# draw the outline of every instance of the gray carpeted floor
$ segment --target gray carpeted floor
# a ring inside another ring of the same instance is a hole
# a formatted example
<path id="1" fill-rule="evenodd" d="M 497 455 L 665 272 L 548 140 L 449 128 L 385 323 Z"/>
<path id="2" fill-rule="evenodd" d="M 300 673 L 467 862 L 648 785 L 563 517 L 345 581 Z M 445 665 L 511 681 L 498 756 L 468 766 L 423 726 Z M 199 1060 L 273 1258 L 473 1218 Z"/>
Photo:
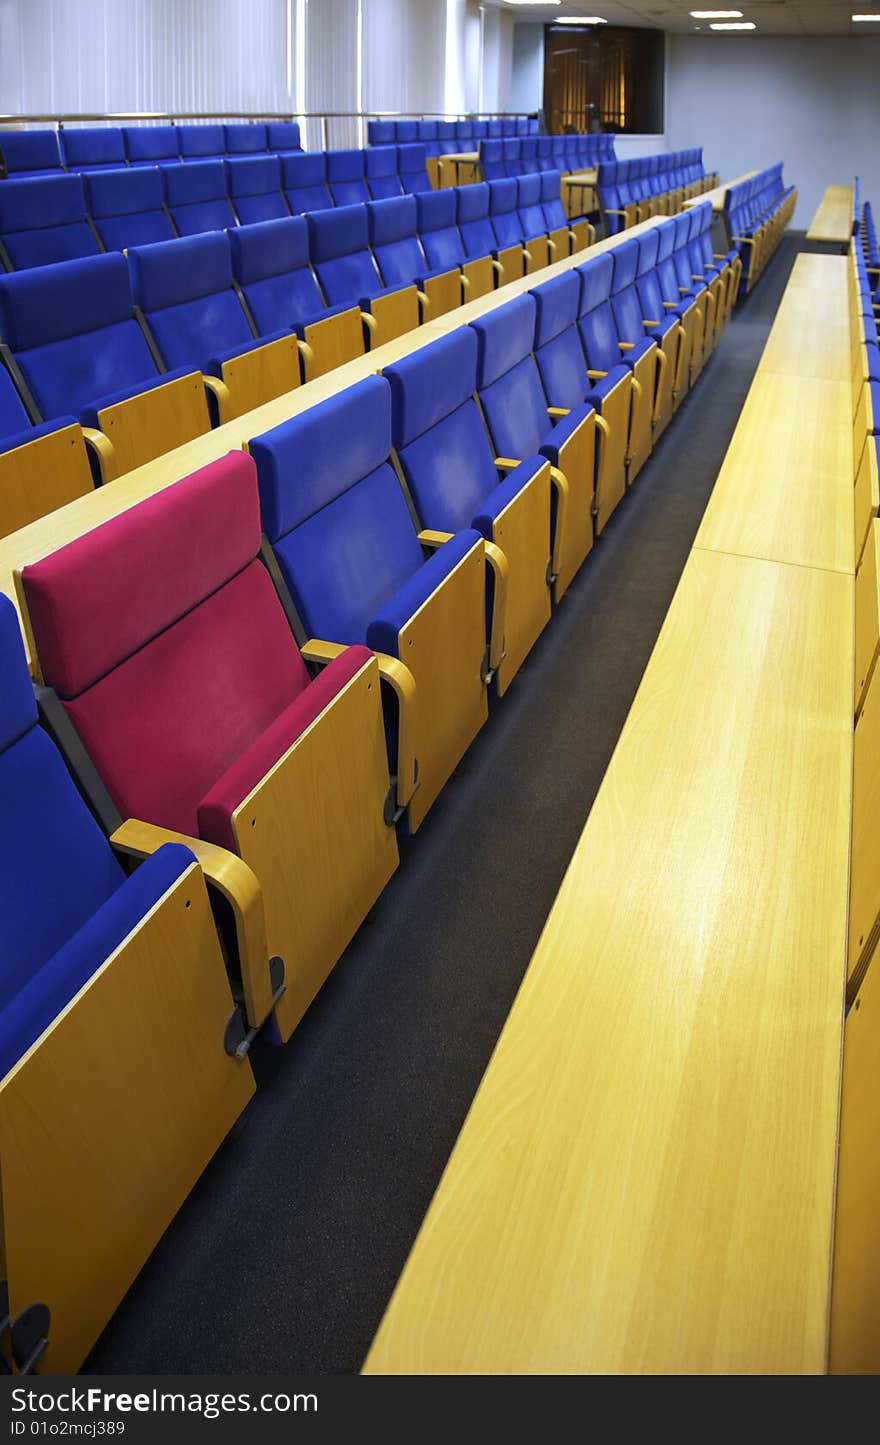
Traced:
<path id="1" fill-rule="evenodd" d="M 414 841 L 382 899 L 286 1049 L 254 1051 L 253 1061 L 261 1087 L 242 1128 L 225 1144 L 126 1298 L 84 1368 L 94 1373 L 344 1373 L 358 1370 L 410 1248 L 510 1006 L 604 773 L 670 602 L 736 422 L 802 235 L 788 234 L 753 294 L 736 312 L 718 350 L 573 585 L 533 655 Z"/>

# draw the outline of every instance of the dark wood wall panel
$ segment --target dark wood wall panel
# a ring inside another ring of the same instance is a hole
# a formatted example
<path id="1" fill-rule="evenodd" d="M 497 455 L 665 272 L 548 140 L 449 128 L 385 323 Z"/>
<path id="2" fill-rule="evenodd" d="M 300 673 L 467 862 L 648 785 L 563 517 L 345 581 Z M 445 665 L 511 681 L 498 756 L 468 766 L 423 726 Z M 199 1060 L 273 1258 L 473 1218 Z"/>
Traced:
<path id="1" fill-rule="evenodd" d="M 603 26 L 582 29 L 549 25 L 545 27 L 544 107 L 549 132 L 606 130 L 639 134 L 661 133 L 663 128 L 665 38 L 661 31 Z"/>

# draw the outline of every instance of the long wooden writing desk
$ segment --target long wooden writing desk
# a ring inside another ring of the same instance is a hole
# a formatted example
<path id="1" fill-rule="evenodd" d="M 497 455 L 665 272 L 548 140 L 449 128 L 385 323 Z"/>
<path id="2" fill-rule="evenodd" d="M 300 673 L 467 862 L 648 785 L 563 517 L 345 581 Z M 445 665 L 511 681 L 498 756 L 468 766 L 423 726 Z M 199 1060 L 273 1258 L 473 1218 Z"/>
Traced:
<path id="1" fill-rule="evenodd" d="M 701 530 L 610 765 L 527 973 L 365 1365 L 365 1372 L 821 1372 L 826 1368 L 846 938 L 852 750 L 853 618 L 851 451 L 835 390 L 846 382 L 814 376 L 822 328 L 805 341 L 796 310 L 777 321 Z M 774 414 L 793 405 L 801 419 L 810 408 L 787 388 L 797 352 L 804 358 L 801 385 L 825 387 L 825 428 L 840 431 L 817 466 L 808 465 L 816 435 Z M 798 514 L 831 539 L 819 549 Z M 834 287 L 838 258 L 823 259 Z"/>
<path id="2" fill-rule="evenodd" d="M 0 540 L 0 589 L 17 602 L 13 573 L 25 564 L 44 556 L 217 458 L 243 446 L 247 441 L 378 371 L 463 324 L 593 256 L 659 223 L 659 217 L 651 220 L 499 289 L 479 301 L 469 303 L 390 342 L 231 421 L 76 500 Z"/>
<path id="3" fill-rule="evenodd" d="M 696 197 L 689 198 L 683 202 L 684 208 L 688 208 L 709 201 L 712 205 L 713 211 L 721 213 L 724 209 L 727 190 L 731 187 L 754 176 L 757 172 L 752 170 L 731 181 L 723 183 L 716 187 Z"/>
<path id="4" fill-rule="evenodd" d="M 848 245 L 852 236 L 853 222 L 853 185 L 828 185 L 807 231 L 807 240 L 812 241 Z"/>

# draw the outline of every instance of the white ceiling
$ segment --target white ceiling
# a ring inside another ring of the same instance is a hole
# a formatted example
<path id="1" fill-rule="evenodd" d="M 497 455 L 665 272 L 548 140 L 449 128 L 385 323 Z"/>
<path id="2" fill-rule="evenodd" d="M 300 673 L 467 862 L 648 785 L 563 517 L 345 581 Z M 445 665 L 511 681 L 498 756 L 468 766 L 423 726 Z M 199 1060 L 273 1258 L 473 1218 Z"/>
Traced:
<path id="1" fill-rule="evenodd" d="M 880 24 L 852 24 L 851 14 L 880 11 L 880 0 L 753 0 L 676 0 L 613 0 L 612 4 L 599 0 L 562 0 L 561 5 L 511 6 L 500 0 L 493 0 L 522 20 L 544 23 L 552 21 L 555 15 L 599 15 L 613 25 L 644 27 L 684 33 L 703 31 L 720 44 L 729 33 L 710 32 L 708 20 L 698 21 L 691 18 L 690 9 L 728 8 L 742 10 L 744 20 L 754 21 L 758 29 L 744 34 L 825 36 L 846 34 L 865 37 L 880 35 Z"/>

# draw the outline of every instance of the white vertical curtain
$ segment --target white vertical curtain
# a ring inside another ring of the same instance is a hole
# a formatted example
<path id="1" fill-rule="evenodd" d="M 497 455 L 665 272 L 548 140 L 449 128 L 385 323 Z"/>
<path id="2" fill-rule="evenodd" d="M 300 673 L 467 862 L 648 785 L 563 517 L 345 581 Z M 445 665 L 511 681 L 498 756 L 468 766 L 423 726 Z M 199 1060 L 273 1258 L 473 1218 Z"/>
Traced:
<path id="1" fill-rule="evenodd" d="M 194 112 L 221 117 L 231 111 L 267 112 L 389 110 L 418 114 L 477 109 L 481 88 L 483 108 L 496 109 L 509 102 L 513 23 L 511 14 L 467 0 L 0 0 L 0 113 Z M 362 137 L 356 120 L 327 119 L 326 142 L 332 147 L 357 145 Z M 324 136 L 319 122 L 310 122 L 307 144 L 316 149 Z"/>
<path id="2" fill-rule="evenodd" d="M 194 111 L 221 115 L 228 111 L 292 111 L 294 104 L 289 81 L 288 51 L 294 37 L 287 0 L 0 0 L 0 110 L 9 113 L 45 112 Z"/>
<path id="3" fill-rule="evenodd" d="M 363 15 L 363 106 L 365 110 L 395 110 L 417 114 L 443 112 L 445 108 L 445 77 L 447 0 L 361 0 Z"/>

